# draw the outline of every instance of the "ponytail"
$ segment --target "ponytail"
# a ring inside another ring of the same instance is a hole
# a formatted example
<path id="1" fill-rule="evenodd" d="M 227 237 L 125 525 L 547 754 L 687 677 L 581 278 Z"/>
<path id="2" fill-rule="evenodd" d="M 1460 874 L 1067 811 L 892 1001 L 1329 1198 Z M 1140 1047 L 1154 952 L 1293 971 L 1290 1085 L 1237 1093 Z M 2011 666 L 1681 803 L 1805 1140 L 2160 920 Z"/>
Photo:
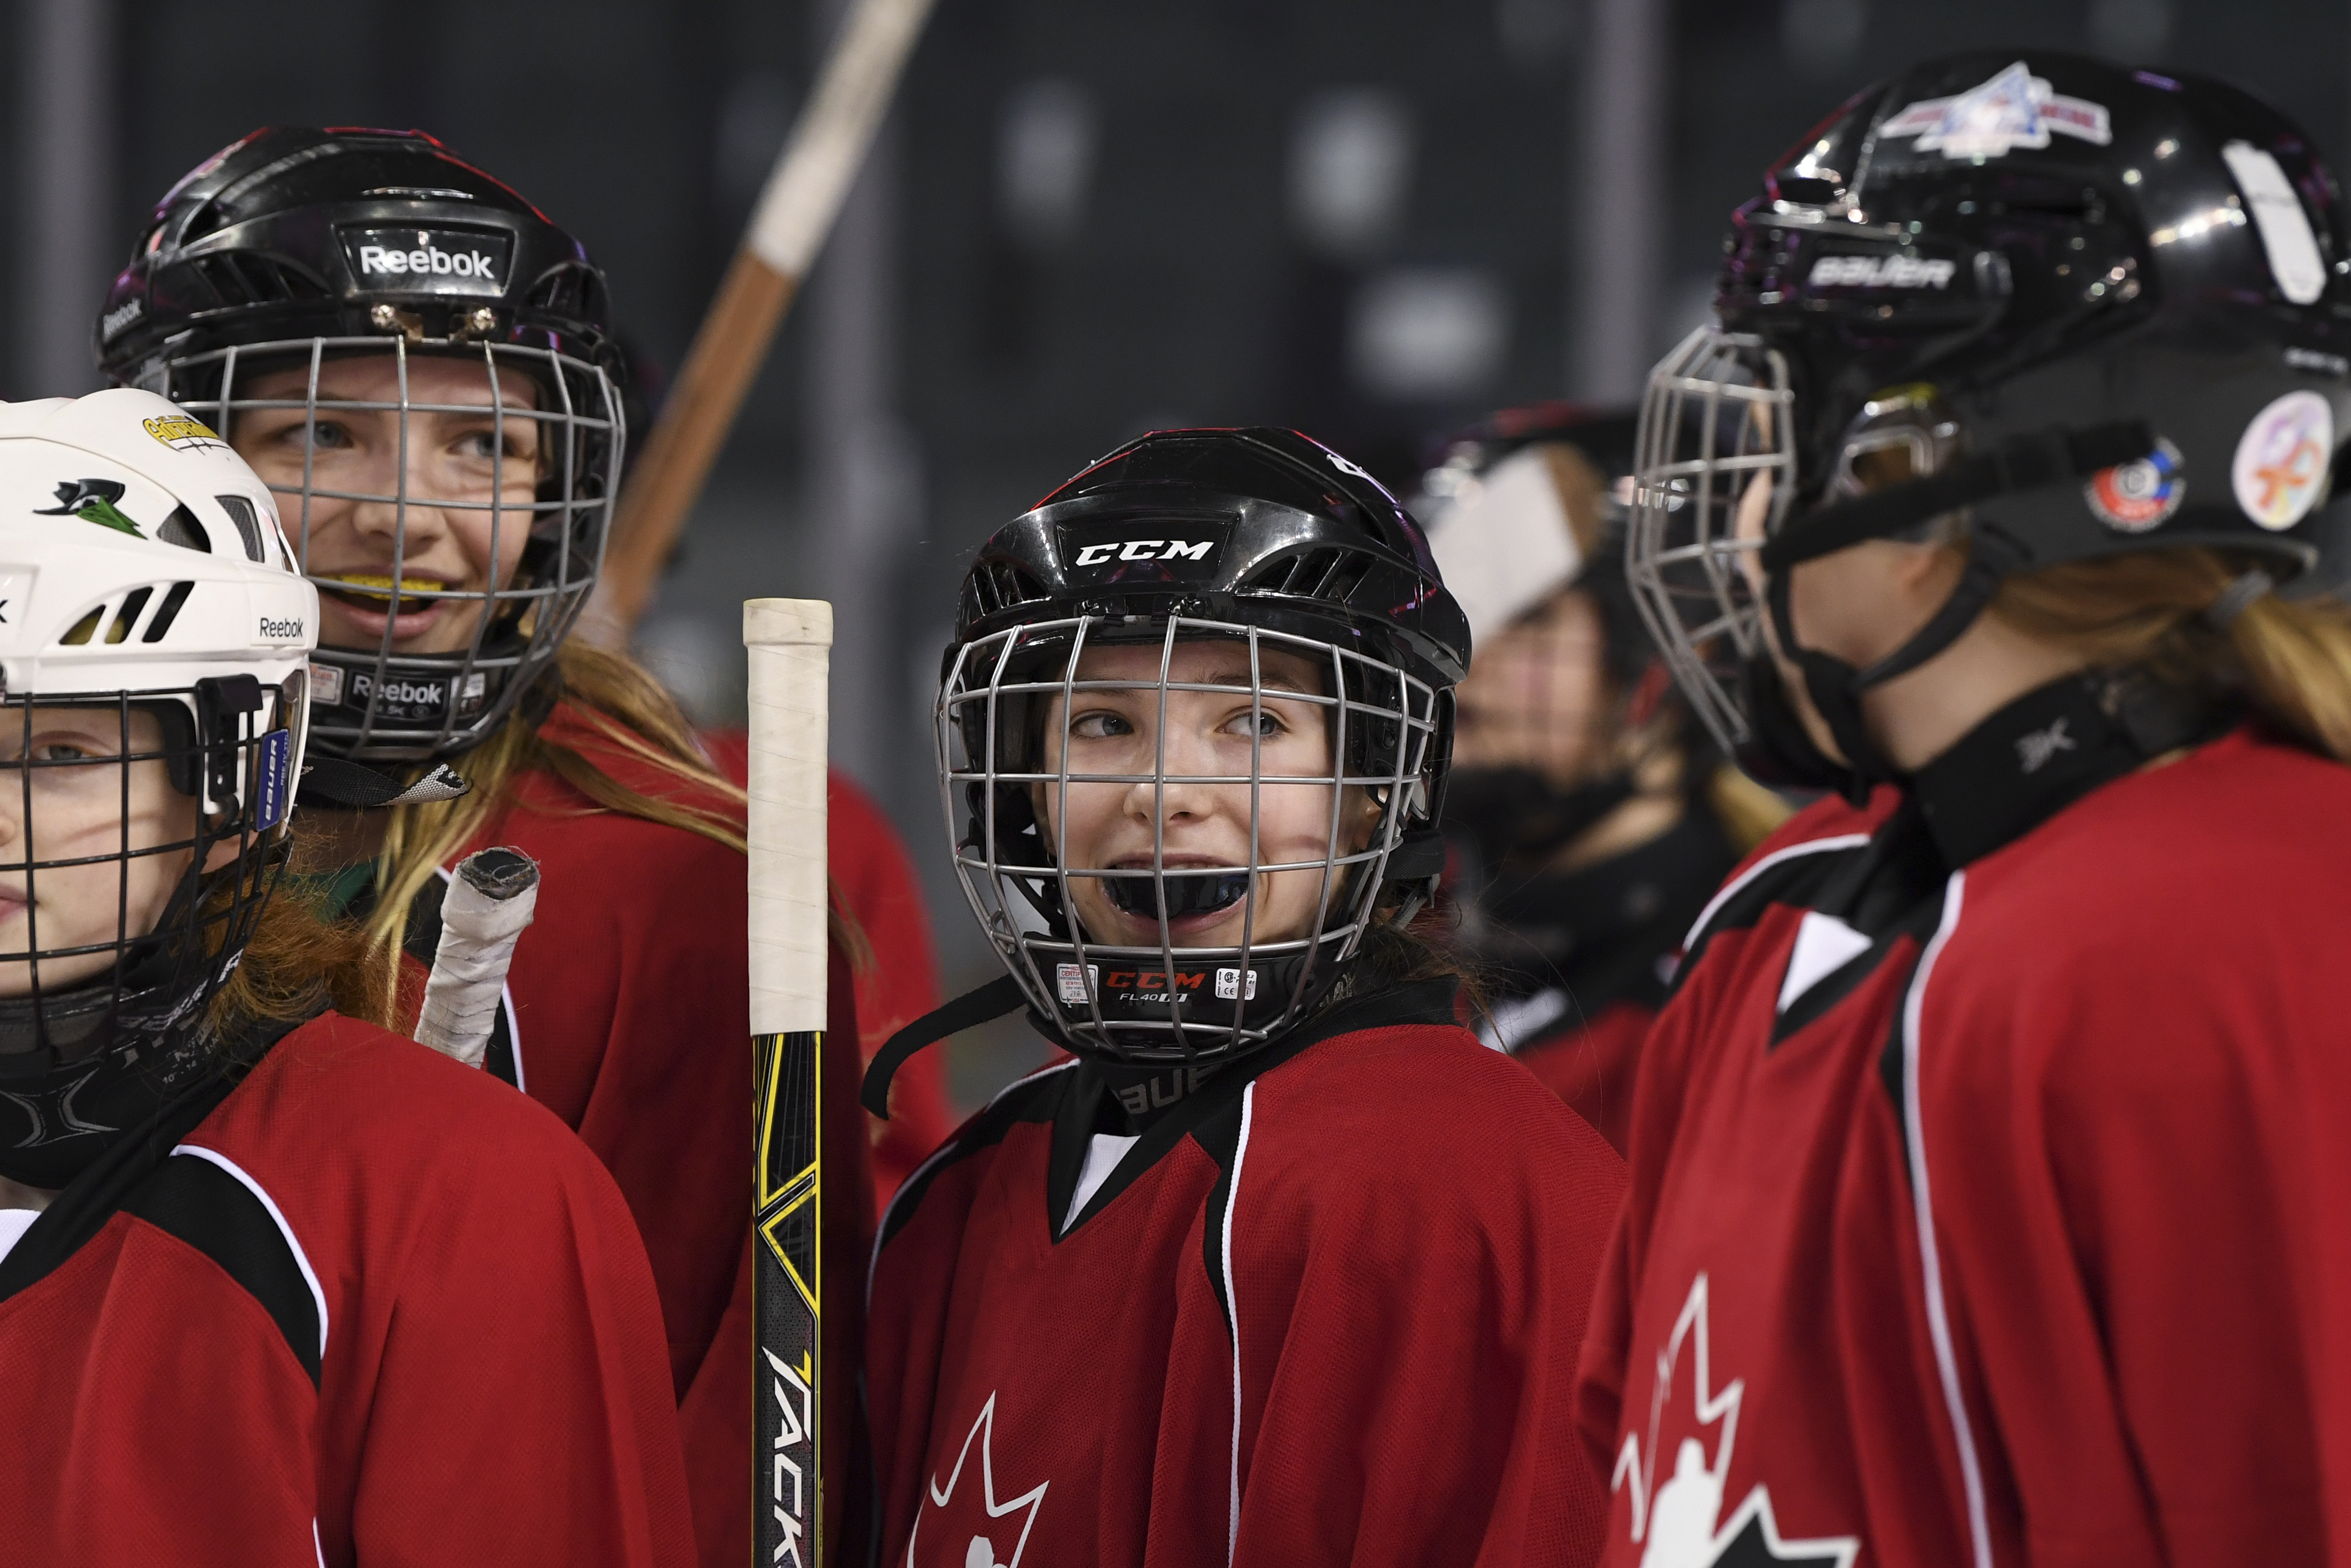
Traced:
<path id="1" fill-rule="evenodd" d="M 2254 562 L 2241 557 L 2201 548 L 2153 550 L 2058 565 L 2007 580 L 1993 602 L 1991 612 L 2022 632 L 2072 648 L 2095 667 L 2143 666 L 2158 678 L 2182 688 L 2231 690 L 2277 731 L 2336 761 L 2351 761 L 2351 612 L 2332 598 L 2289 601 L 2267 592 L 2257 597 L 2222 630 L 2210 625 L 2206 614 Z"/>

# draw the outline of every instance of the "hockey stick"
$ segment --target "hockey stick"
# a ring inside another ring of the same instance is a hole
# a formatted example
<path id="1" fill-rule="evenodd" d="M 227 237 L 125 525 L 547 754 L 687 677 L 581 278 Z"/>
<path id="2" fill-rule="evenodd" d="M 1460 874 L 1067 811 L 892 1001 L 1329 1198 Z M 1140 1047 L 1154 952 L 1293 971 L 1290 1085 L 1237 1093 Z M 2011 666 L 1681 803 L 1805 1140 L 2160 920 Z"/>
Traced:
<path id="1" fill-rule="evenodd" d="M 592 614 L 619 643 L 641 615 L 782 319 L 839 212 L 877 130 L 933 0 L 852 0 L 820 79 L 763 190 L 744 237 L 622 494 Z"/>
<path id="2" fill-rule="evenodd" d="M 822 1420 L 828 1390 L 820 1309 L 824 1272 L 820 1058 L 828 1013 L 827 685 L 832 610 L 824 601 L 770 599 L 746 601 L 743 633 L 748 654 L 749 756 L 748 790 L 749 1000 L 755 1069 L 753 1301 L 755 1432 L 773 1434 L 755 1440 L 754 1562 L 811 1568 L 826 1563 L 822 1541 L 829 1476 L 824 1473 Z"/>
<path id="3" fill-rule="evenodd" d="M 506 978 L 517 939 L 533 918 L 539 877 L 538 865 L 518 850 L 490 847 L 467 857 L 457 864 L 441 904 L 441 931 L 415 1032 L 415 1040 L 468 1066 L 481 1067 L 503 996 Z"/>

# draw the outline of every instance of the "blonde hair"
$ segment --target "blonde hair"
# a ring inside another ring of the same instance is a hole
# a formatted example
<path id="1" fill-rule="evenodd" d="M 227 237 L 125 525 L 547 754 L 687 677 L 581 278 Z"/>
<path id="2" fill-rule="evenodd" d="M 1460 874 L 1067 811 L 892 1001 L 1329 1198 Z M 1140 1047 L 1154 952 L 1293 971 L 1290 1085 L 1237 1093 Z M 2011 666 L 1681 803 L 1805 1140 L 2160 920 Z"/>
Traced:
<path id="1" fill-rule="evenodd" d="M 575 640 L 565 643 L 558 657 L 563 694 L 601 743 L 674 779 L 677 793 L 644 794 L 613 779 L 580 749 L 542 737 L 536 722 L 517 715 L 461 761 L 473 789 L 457 800 L 393 807 L 376 871 L 378 899 L 365 920 L 335 919 L 326 908 L 328 888 L 339 868 L 331 841 L 298 831 L 287 869 L 259 915 L 239 963 L 214 995 L 209 1016 L 225 1036 L 237 1020 L 297 1022 L 325 1001 L 345 1015 L 399 1030 L 403 1009 L 398 957 L 413 901 L 440 866 L 481 835 L 508 804 L 520 776 L 536 769 L 555 775 L 593 802 L 589 810 L 614 811 L 694 832 L 743 852 L 747 794 L 710 765 L 674 700 L 634 662 Z M 224 909 L 235 894 L 225 886 L 207 902 Z M 846 944 L 855 956 L 863 951 L 852 925 Z M 249 896 L 258 873 L 249 873 L 244 892 Z"/>
<path id="2" fill-rule="evenodd" d="M 2340 761 L 2351 761 L 2351 612 L 2332 599 L 2289 601 L 2263 592 L 2222 632 L 2208 624 L 2203 615 L 2239 576 L 2257 564 L 2250 559 L 2206 549 L 2170 549 L 2066 563 L 2011 578 L 2001 588 L 1990 612 L 2022 632 L 2073 649 L 2095 667 L 2138 666 L 2178 687 L 2232 689 L 2274 728 L 2314 750 Z"/>

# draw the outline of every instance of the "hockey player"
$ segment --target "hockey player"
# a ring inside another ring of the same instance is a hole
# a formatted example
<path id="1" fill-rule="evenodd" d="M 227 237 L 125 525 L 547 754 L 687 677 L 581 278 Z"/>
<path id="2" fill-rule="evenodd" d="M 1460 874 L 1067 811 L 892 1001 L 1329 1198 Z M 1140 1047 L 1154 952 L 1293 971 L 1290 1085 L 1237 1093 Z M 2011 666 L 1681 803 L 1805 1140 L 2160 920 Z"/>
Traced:
<path id="1" fill-rule="evenodd" d="M 1672 693 L 1670 678 L 1640 622 L 1624 578 L 1622 523 L 1604 476 L 1630 471 L 1633 416 L 1596 416 L 1558 404 L 1506 412 L 1455 443 L 1427 479 L 1430 550 L 1468 622 L 1476 651 L 1462 685 L 1444 827 L 1451 852 L 1447 889 L 1460 913 L 1462 941 L 1480 961 L 1489 1000 L 1479 1037 L 1514 1054 L 1622 1151 L 1639 1049 L 1689 925 L 1740 856 L 1788 814 L 1778 800 L 1728 766 Z"/>
<path id="2" fill-rule="evenodd" d="M 273 891 L 289 851 L 288 806 L 302 767 L 317 593 L 296 571 L 265 486 L 193 416 L 145 392 L 0 407 L 0 1401 L 11 1437 L 0 1472 L 0 1526 L 11 1563 L 260 1565 L 555 1562 L 649 1568 L 691 1563 L 692 1535 L 653 1279 L 624 1201 L 600 1164 L 544 1109 L 369 1020 L 382 958 Z"/>
<path id="3" fill-rule="evenodd" d="M 2307 566 L 2351 406 L 2351 239 L 2334 180 L 2297 127 L 2234 89 L 2053 54 L 1999 52 L 1930 61 L 1854 98 L 1779 163 L 1733 221 L 1718 314 L 1653 373 L 1645 416 L 1630 569 L 1691 702 L 1761 766 L 1844 794 L 1796 818 L 1709 904 L 1646 1052 L 1631 1132 L 1632 1193 L 1595 1307 L 1580 1416 L 1614 1491 L 1605 1561 L 1677 1568 L 1714 1563 L 2221 1564 L 2338 1561 L 2351 1531 L 2351 1249 L 2342 1223 L 2350 1098 L 2351 631 L 2339 609 L 2274 591 Z"/>
<path id="4" fill-rule="evenodd" d="M 867 1352 L 883 1562 L 918 1564 L 1534 1563 L 1588 1560 L 1601 1497 L 1564 1418 L 1563 1399 L 1622 1167 L 1602 1139 L 1526 1074 L 1454 1024 L 1455 969 L 1413 926 L 1443 862 L 1434 827 L 1466 632 L 1410 516 L 1351 463 L 1294 433 L 1262 429 L 1157 433 L 1112 454 L 994 535 L 966 579 L 938 711 L 958 875 L 1010 974 L 885 1051 L 875 1077 L 922 1034 L 1018 1007 L 1074 1057 L 1008 1088 L 907 1181 L 886 1213 L 872 1270 Z"/>
<path id="5" fill-rule="evenodd" d="M 158 204 L 98 326 L 101 360 L 111 377 L 173 394 L 246 455 L 277 496 L 303 569 L 319 588 L 322 623 L 313 677 L 315 749 L 417 780 L 391 811 L 346 819 L 340 830 L 346 895 L 381 945 L 432 955 L 445 867 L 485 842 L 517 845 L 539 862 L 544 881 L 535 926 L 517 947 L 487 1064 L 573 1126 L 611 1171 L 642 1228 L 660 1292 L 705 1562 L 734 1563 L 748 1550 L 750 1435 L 747 1144 L 713 1131 L 750 1127 L 743 794 L 709 764 L 672 701 L 633 664 L 567 635 L 596 578 L 623 440 L 603 277 L 575 241 L 510 190 L 419 133 L 276 128 L 256 132 L 198 166 Z M 835 956 L 836 1039 L 854 1041 L 848 967 Z M 473 788 L 451 800 L 433 766 L 454 759 Z"/>

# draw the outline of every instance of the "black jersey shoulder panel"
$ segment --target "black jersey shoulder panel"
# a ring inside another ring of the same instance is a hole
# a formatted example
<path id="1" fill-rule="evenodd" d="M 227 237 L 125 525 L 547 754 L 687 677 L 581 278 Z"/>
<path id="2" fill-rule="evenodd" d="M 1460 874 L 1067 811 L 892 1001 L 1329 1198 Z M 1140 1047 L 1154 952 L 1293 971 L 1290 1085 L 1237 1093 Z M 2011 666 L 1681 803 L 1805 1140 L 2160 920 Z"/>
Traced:
<path id="1" fill-rule="evenodd" d="M 1769 908 L 1781 904 L 1811 909 L 1837 876 L 1867 851 L 1867 841 L 1842 842 L 1824 840 L 1788 846 L 1781 852 L 1785 858 L 1760 863 L 1727 884 L 1689 937 L 1670 988 L 1675 993 L 1695 967 L 1713 936 L 1724 931 L 1751 928 Z"/>
<path id="2" fill-rule="evenodd" d="M 904 1182 L 890 1201 L 876 1232 L 875 1255 L 904 1227 L 940 1172 L 1001 1142 L 1013 1126 L 1024 1124 L 1050 1124 L 1071 1089 L 1077 1064 L 1065 1062 L 1029 1075 L 1005 1089 Z"/>
<path id="3" fill-rule="evenodd" d="M 170 1157 L 124 1201 L 123 1209 L 204 1253 L 268 1312 L 315 1388 L 320 1380 L 321 1336 L 317 1302 L 300 1261 L 279 1225 L 253 1190 L 214 1161 L 182 1152 Z"/>

